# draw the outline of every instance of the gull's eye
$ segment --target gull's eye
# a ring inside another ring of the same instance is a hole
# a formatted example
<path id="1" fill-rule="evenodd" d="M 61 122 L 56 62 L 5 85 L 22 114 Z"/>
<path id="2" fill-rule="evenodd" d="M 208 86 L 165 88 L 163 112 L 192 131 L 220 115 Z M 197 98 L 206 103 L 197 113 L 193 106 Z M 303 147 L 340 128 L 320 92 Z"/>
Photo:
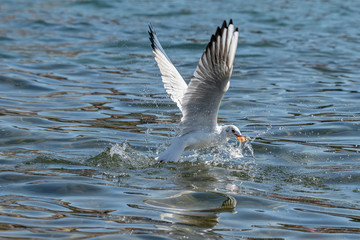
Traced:
<path id="1" fill-rule="evenodd" d="M 232 133 L 235 133 L 235 131 L 236 130 L 232 129 Z"/>

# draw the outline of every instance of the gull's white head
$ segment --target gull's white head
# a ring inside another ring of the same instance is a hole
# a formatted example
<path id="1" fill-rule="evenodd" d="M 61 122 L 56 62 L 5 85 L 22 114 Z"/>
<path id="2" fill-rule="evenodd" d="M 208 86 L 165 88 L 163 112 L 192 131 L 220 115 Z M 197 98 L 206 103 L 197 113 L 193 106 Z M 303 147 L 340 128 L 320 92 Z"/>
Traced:
<path id="1" fill-rule="evenodd" d="M 246 140 L 247 139 L 243 136 L 242 135 L 240 131 L 236 126 L 232 125 L 225 125 L 227 126 L 222 126 L 221 133 L 225 135 L 227 139 L 231 139 L 231 138 L 235 137 L 241 142 L 245 142 Z"/>

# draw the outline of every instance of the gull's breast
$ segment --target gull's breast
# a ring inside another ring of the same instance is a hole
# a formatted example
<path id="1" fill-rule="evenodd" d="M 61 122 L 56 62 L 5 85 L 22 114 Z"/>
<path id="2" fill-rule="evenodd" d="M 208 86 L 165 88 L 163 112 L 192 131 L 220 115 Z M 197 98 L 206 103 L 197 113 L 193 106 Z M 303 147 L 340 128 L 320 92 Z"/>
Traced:
<path id="1" fill-rule="evenodd" d="M 184 139 L 185 145 L 185 150 L 187 150 L 203 148 L 211 147 L 222 144 L 224 141 L 221 140 L 219 135 L 215 132 L 205 132 L 197 131 L 195 132 L 190 132 L 180 137 Z"/>

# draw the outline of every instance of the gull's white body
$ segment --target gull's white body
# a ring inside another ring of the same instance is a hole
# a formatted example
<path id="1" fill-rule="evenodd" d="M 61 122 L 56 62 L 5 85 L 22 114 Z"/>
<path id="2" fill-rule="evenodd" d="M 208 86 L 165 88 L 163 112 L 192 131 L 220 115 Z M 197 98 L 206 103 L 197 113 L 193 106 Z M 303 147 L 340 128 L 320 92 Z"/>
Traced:
<path id="1" fill-rule="evenodd" d="M 233 125 L 219 126 L 217 123 L 217 118 L 219 106 L 224 93 L 228 90 L 238 41 L 238 29 L 234 27 L 231 19 L 228 26 L 225 21 L 220 29 L 218 26 L 216 33 L 211 38 L 202 56 L 191 80 L 188 86 L 167 56 L 151 27 L 149 32 L 151 44 L 155 58 L 161 73 L 165 89 L 172 99 L 177 105 L 183 114 L 180 125 L 180 135 L 174 138 L 169 148 L 158 156 L 158 161 L 177 161 L 181 155 L 185 150 L 195 149 L 209 147 L 223 144 L 233 137 L 242 137 L 238 128 Z"/>
<path id="2" fill-rule="evenodd" d="M 190 150 L 204 148 L 211 147 L 223 144 L 227 142 L 230 138 L 225 135 L 226 131 L 221 131 L 222 127 L 218 126 L 218 128 L 214 131 L 204 131 L 200 129 L 197 131 L 193 131 L 189 133 L 174 138 L 169 148 L 165 151 L 160 154 L 158 158 L 159 161 L 174 161 L 178 160 L 182 153 L 186 150 Z"/>

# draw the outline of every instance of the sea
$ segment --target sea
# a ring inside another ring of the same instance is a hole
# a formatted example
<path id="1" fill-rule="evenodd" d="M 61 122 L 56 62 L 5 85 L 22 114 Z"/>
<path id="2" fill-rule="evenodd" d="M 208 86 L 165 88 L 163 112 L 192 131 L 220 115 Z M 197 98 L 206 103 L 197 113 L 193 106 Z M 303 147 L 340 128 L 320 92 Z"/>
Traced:
<path id="1" fill-rule="evenodd" d="M 146 0 L 124 1 L 86 0 L 0 0 L 0 239 L 341 239 L 360 239 L 360 0 L 309 0 L 301 1 L 279 0 L 234 0 L 150 1 Z M 229 89 L 221 102 L 218 124 L 236 124 L 247 139 L 245 144 L 233 139 L 221 146 L 185 152 L 178 162 L 157 163 L 156 156 L 167 148 L 176 134 L 182 114 L 165 91 L 149 42 L 148 25 L 152 25 L 165 51 L 185 80 L 189 81 L 211 36 L 222 23 L 231 19 L 239 32 L 239 42 Z"/>

